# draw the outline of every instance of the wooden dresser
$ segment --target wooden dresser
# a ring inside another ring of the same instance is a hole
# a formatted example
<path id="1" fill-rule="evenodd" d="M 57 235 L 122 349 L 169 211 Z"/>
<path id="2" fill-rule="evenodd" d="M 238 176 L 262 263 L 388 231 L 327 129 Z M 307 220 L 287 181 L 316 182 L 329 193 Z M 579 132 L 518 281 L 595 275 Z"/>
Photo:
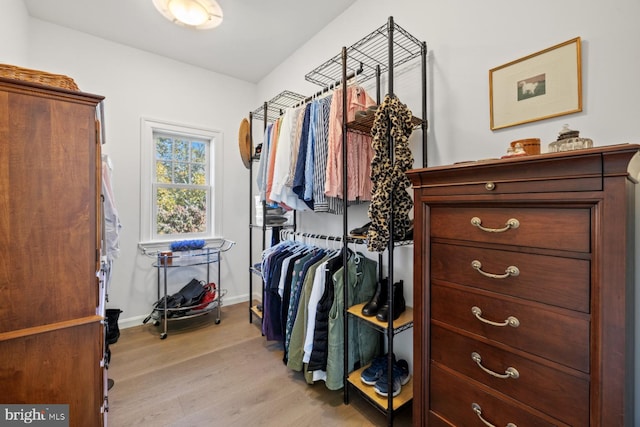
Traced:
<path id="1" fill-rule="evenodd" d="M 96 107 L 103 97 L 0 78 L 0 404 L 23 404 L 26 413 L 33 405 L 68 404 L 69 408 L 68 420 L 71 427 L 99 426 L 103 424 L 104 372 L 102 365 L 104 346 L 102 317 L 96 313 L 99 300 L 98 272 L 100 171 L 100 146 L 96 134 Z"/>
<path id="2" fill-rule="evenodd" d="M 640 145 L 625 144 L 584 150 L 413 170 L 408 173 L 415 189 L 414 326 L 414 426 L 599 426 L 633 426 L 634 265 L 634 186 L 640 174 Z"/>

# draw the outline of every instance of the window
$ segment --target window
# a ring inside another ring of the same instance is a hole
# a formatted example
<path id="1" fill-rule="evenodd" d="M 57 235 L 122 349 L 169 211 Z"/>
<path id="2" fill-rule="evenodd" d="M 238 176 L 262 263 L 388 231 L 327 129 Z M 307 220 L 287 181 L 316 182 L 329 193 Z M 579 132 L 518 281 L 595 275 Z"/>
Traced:
<path id="1" fill-rule="evenodd" d="M 153 191 L 155 213 L 152 218 L 155 237 L 183 235 L 207 235 L 209 227 L 208 220 L 210 208 L 210 191 L 208 165 L 209 141 L 199 140 L 182 135 L 172 135 L 164 133 L 154 132 L 155 160 Z"/>
<path id="2" fill-rule="evenodd" d="M 220 132 L 216 131 L 142 119 L 142 172 L 141 241 L 149 243 L 195 238 L 202 239 L 210 239 L 219 235 L 219 207 L 220 203 L 216 203 L 216 189 L 220 184 L 219 176 L 221 156 L 222 136 Z"/>

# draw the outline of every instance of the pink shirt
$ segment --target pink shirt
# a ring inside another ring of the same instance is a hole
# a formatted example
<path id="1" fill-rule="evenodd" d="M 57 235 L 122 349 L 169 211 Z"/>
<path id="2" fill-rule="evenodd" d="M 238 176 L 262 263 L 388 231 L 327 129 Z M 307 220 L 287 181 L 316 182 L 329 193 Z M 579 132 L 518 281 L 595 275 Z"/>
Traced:
<path id="1" fill-rule="evenodd" d="M 371 200 L 372 184 L 370 177 L 371 163 L 373 152 L 371 145 L 372 136 L 348 131 L 347 140 L 347 182 L 348 200 Z M 334 91 L 330 109 L 327 161 L 327 170 L 325 184 L 325 192 L 326 196 L 343 198 L 342 126 L 342 87 Z M 349 86 L 347 90 L 347 122 L 355 120 L 355 111 L 364 110 L 376 104 L 363 88 L 356 86 Z"/>
<path id="2" fill-rule="evenodd" d="M 272 202 L 269 198 L 272 189 L 273 183 L 273 176 L 275 163 L 275 159 L 277 147 L 279 133 L 280 119 L 277 119 L 274 123 L 271 130 L 272 131 L 271 144 L 269 148 L 269 157 L 267 167 L 266 199 L 267 202 L 272 203 Z"/>

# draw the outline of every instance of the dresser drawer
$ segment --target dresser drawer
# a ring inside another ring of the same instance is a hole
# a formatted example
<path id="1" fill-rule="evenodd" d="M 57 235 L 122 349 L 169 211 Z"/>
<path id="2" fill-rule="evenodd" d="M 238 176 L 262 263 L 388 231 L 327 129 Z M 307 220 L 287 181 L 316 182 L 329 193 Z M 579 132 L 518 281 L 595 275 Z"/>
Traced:
<path id="1" fill-rule="evenodd" d="M 570 251 L 582 252 L 586 253 L 590 252 L 590 210 L 586 208 L 517 208 L 502 207 L 498 208 L 463 206 L 453 207 L 433 206 L 430 212 L 430 228 L 432 237 L 478 242 L 492 243 Z M 518 224 L 517 228 L 512 227 L 500 232 L 483 231 L 479 226 L 495 230 L 506 228 L 508 222 L 513 219 L 517 220 Z M 479 222 L 478 226 L 471 224 L 474 219 Z"/>
<path id="2" fill-rule="evenodd" d="M 474 162 L 445 166 L 440 166 L 414 171 L 409 171 L 408 175 L 414 186 L 423 195 L 432 197 L 437 196 L 466 195 L 470 197 L 512 194 L 528 194 L 558 192 L 602 191 L 603 159 L 601 153 L 589 153 L 581 150 L 580 156 L 572 158 L 569 165 L 567 161 L 549 154 L 519 157 L 506 160 L 497 160 L 486 162 Z"/>
<path id="3" fill-rule="evenodd" d="M 584 372 L 589 372 L 589 321 L 586 315 L 565 310 L 549 308 L 541 305 L 482 291 L 462 290 L 458 288 L 433 284 L 431 288 L 431 307 L 432 319 L 533 354 Z M 496 326 L 485 322 L 506 323 L 509 318 L 516 318 L 519 324 L 517 327 L 508 326 Z M 481 320 L 473 313 L 474 307 L 480 309 Z"/>
<path id="4" fill-rule="evenodd" d="M 480 248 L 467 246 L 431 243 L 431 278 L 478 288 L 583 312 L 589 313 L 590 289 L 590 262 L 586 260 Z M 517 275 L 509 275 L 503 278 L 488 277 L 487 274 L 505 276 L 507 268 L 517 267 Z"/>
<path id="5" fill-rule="evenodd" d="M 561 426 L 566 427 L 567 425 L 544 414 L 506 399 L 486 388 L 480 386 L 476 383 L 454 374 L 432 362 L 430 372 L 430 402 L 425 402 L 429 408 L 429 425 L 465 427 L 492 425 L 502 427 L 512 423 L 519 427 L 542 427 Z M 480 416 L 489 424 L 483 423 L 474 409 L 480 412 Z"/>
<path id="6" fill-rule="evenodd" d="M 432 324 L 431 331 L 431 357 L 434 362 L 443 365 L 547 414 L 571 425 L 580 426 L 588 425 L 589 391 L 589 381 L 583 378 L 537 363 L 531 360 L 478 341 Z M 499 378 L 483 370 L 483 368 L 504 376 L 509 368 L 515 369 L 512 375 L 506 378 Z"/>

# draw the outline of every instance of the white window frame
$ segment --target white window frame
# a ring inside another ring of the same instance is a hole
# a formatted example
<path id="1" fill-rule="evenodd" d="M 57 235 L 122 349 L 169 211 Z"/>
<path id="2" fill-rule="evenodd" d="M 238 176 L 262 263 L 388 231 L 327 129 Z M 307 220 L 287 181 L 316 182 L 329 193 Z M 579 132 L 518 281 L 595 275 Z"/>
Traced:
<path id="1" fill-rule="evenodd" d="M 198 236 L 199 239 L 204 239 L 207 243 L 222 242 L 222 201 L 223 137 L 223 133 L 217 130 L 196 126 L 152 119 L 142 117 L 141 122 L 141 181 L 140 232 L 140 246 L 144 249 L 159 249 L 176 240 L 181 240 L 174 238 L 164 238 L 157 236 L 153 229 L 153 216 L 156 212 L 155 207 L 154 187 L 155 153 L 154 133 L 172 134 L 202 140 L 209 141 L 209 172 L 210 198 L 211 204 L 208 210 L 210 229 L 208 236 Z M 194 238 L 185 234 L 184 239 Z"/>

